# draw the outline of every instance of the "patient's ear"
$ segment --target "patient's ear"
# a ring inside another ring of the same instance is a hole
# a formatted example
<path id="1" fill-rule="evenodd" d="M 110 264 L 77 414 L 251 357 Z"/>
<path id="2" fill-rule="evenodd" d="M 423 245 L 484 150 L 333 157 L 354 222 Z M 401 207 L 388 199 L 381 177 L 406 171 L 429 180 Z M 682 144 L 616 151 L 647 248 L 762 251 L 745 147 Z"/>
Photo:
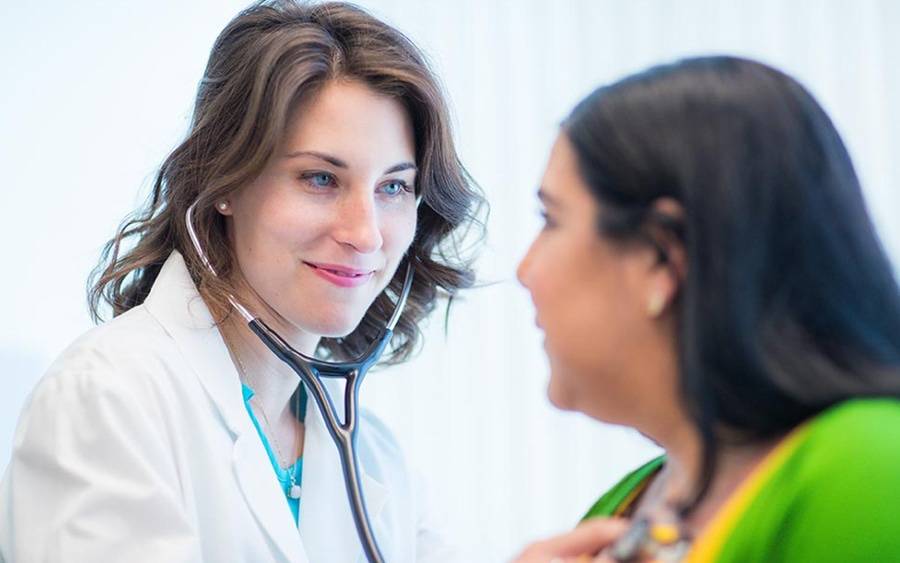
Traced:
<path id="1" fill-rule="evenodd" d="M 647 228 L 649 236 L 653 239 L 655 245 L 660 251 L 661 262 L 667 263 L 674 271 L 680 281 L 685 280 L 687 273 L 687 259 L 684 244 L 684 210 L 681 204 L 673 198 L 666 197 L 655 200 L 652 205 Z"/>
<path id="2" fill-rule="evenodd" d="M 656 261 L 651 267 L 652 271 L 648 285 L 646 299 L 646 314 L 651 317 L 658 317 L 671 306 L 676 299 L 687 274 L 687 259 L 683 241 L 684 209 L 674 198 L 664 197 L 653 202 L 646 225 L 646 233 L 657 254 Z"/>

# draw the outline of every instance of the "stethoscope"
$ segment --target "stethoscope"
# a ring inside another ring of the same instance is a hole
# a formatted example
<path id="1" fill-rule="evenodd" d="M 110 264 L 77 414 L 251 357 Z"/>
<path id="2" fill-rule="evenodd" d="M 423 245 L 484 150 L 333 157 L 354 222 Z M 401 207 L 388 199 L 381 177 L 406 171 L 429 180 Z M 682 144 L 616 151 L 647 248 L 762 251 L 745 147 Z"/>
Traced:
<path id="1" fill-rule="evenodd" d="M 393 335 L 393 331 L 405 306 L 414 276 L 414 265 L 409 261 L 403 285 L 393 314 L 379 337 L 374 340 L 366 351 L 354 360 L 346 362 L 328 362 L 304 355 L 296 350 L 262 320 L 254 316 L 231 295 L 227 296 L 230 304 L 247 322 L 249 327 L 269 349 L 298 375 L 315 401 L 326 423 L 327 428 L 339 452 L 346 489 L 356 529 L 368 561 L 372 563 L 384 563 L 383 557 L 373 534 L 360 483 L 356 443 L 358 424 L 358 396 L 360 386 L 369 369 L 376 364 Z M 325 389 L 322 381 L 322 377 L 343 378 L 346 382 L 344 393 L 344 421 L 340 421 L 331 397 Z M 190 239 L 203 264 L 213 275 L 217 275 L 201 246 L 192 223 L 192 214 L 196 202 L 186 210 L 185 220 Z"/>

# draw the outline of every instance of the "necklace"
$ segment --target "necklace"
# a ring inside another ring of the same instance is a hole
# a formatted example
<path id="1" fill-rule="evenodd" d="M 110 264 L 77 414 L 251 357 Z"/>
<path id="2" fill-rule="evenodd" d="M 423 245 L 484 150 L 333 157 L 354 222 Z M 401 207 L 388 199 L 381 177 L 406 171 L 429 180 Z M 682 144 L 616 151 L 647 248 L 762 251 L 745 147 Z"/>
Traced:
<path id="1" fill-rule="evenodd" d="M 295 433 L 291 457 L 284 456 L 275 434 L 264 409 L 258 401 L 256 403 L 257 409 L 262 415 L 269 436 L 271 436 L 271 442 L 275 447 L 279 460 L 286 460 L 289 462 L 294 458 L 293 453 L 297 452 L 297 437 Z M 296 460 L 286 469 L 289 481 L 288 487 L 285 493 L 289 498 L 296 500 L 300 498 L 302 490 L 300 485 L 296 484 Z M 246 369 L 240 356 L 235 346 L 230 346 L 232 352 L 238 365 L 241 378 L 244 382 L 248 380 Z M 295 393 L 296 400 L 295 412 L 299 412 L 298 407 L 299 407 L 300 393 Z"/>
<path id="2" fill-rule="evenodd" d="M 629 517 L 633 521 L 626 533 L 613 543 L 608 550 L 614 561 L 621 562 L 636 562 L 651 561 L 660 563 L 681 562 L 691 547 L 692 536 L 673 500 L 666 498 L 666 489 L 672 474 L 666 467 L 653 478 L 653 482 L 638 497 L 638 505 L 629 509 L 637 508 Z"/>
<path id="3" fill-rule="evenodd" d="M 677 515 L 671 510 L 669 513 L 656 514 L 637 518 L 623 536 L 618 539 L 609 549 L 609 554 L 615 562 L 637 562 L 649 561 L 661 563 L 674 563 L 682 561 L 690 549 L 692 539 Z"/>
<path id="4" fill-rule="evenodd" d="M 301 495 L 301 487 L 296 482 L 296 460 L 286 470 L 288 474 L 289 482 L 289 486 L 286 494 L 293 499 L 299 499 Z M 262 415 L 270 436 L 272 437 L 272 442 L 275 446 L 279 458 L 289 460 L 294 457 L 285 458 L 278 443 L 271 425 L 268 420 L 265 410 L 257 402 L 257 409 Z M 295 437 L 292 451 L 296 453 L 296 434 Z"/>

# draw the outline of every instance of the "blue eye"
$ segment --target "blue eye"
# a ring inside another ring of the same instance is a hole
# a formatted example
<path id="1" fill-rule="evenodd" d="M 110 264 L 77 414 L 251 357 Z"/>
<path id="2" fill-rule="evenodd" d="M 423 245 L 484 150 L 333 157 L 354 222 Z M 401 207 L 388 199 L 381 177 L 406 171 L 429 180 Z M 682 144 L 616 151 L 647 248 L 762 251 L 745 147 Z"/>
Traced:
<path id="1" fill-rule="evenodd" d="M 320 172 L 313 172 L 311 173 L 303 174 L 302 179 L 311 185 L 316 188 L 326 188 L 335 184 L 335 178 L 330 173 Z"/>
<path id="2" fill-rule="evenodd" d="M 404 181 L 395 180 L 387 183 L 382 186 L 381 191 L 390 196 L 396 196 L 400 194 L 405 191 L 408 191 L 408 185 Z"/>

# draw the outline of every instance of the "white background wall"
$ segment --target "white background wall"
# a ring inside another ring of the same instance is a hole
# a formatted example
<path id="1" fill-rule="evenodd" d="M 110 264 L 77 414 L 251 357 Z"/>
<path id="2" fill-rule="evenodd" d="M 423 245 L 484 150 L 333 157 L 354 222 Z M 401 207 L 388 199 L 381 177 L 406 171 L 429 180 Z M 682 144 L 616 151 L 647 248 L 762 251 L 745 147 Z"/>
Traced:
<path id="1" fill-rule="evenodd" d="M 857 165 L 871 209 L 896 265 L 900 254 L 900 163 L 900 72 L 900 3 L 889 0 L 755 0 L 502 1 L 366 0 L 361 4 L 401 28 L 429 53 L 452 101 L 461 156 L 490 199 L 493 208 L 480 269 L 482 280 L 498 283 L 470 293 L 454 306 L 445 335 L 442 314 L 431 321 L 423 354 L 406 366 L 371 375 L 364 390 L 366 401 L 389 421 L 427 475 L 451 532 L 472 552 L 471 561 L 503 561 L 531 538 L 570 527 L 602 489 L 627 469 L 652 455 L 656 450 L 634 433 L 552 410 L 544 395 L 547 369 L 528 296 L 514 281 L 514 268 L 538 226 L 534 194 L 557 124 L 576 101 L 597 85 L 650 65 L 688 55 L 725 52 L 755 57 L 794 74 L 818 96 L 841 130 Z M 28 391 L 56 354 L 72 339 L 90 326 L 84 299 L 85 278 L 121 218 L 145 197 L 154 170 L 185 133 L 194 92 L 215 35 L 245 2 L 232 0 L 128 2 L 2 2 L 0 45 L 0 240 L 3 262 L 0 286 L 5 320 L 0 327 L 0 467 L 4 467 L 17 414 Z"/>

